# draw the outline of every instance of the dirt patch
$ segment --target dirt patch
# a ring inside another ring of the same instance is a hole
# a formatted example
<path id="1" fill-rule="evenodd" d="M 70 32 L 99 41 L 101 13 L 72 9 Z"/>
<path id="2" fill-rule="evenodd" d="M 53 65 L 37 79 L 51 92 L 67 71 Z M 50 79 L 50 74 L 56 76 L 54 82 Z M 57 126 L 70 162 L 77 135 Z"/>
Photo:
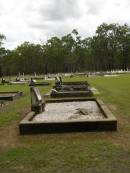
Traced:
<path id="1" fill-rule="evenodd" d="M 7 146 L 13 147 L 17 145 L 20 145 L 20 140 L 19 129 L 18 127 L 19 123 L 27 113 L 28 112 L 31 110 L 29 108 L 25 108 L 21 110 L 19 114 L 23 116 L 20 117 L 14 122 L 9 125 L 8 125 L 5 127 L 1 127 L 0 130 L 0 148 L 3 147 L 9 147 Z"/>
<path id="2" fill-rule="evenodd" d="M 9 125 L 7 128 L 3 127 L 5 128 L 0 128 L 0 146 L 2 147 L 13 146 L 11 147 L 15 146 L 18 141 L 18 138 L 16 138 L 18 131 L 16 124 L 12 124 L 14 125 Z"/>
<path id="3" fill-rule="evenodd" d="M 115 105 L 111 105 L 113 104 L 109 105 L 110 110 L 114 112 L 118 110 L 117 106 Z"/>

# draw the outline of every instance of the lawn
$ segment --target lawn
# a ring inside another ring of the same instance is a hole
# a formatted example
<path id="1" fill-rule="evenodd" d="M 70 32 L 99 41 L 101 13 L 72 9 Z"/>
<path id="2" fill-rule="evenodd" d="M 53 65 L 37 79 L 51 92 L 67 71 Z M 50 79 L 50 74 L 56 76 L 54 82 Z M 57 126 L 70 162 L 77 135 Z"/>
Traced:
<path id="1" fill-rule="evenodd" d="M 107 105 L 111 110 L 118 120 L 118 132 L 92 132 L 76 133 L 54 134 L 30 135 L 20 136 L 18 129 L 18 124 L 23 117 L 30 111 L 30 105 L 29 88 L 27 85 L 17 86 L 10 85 L 0 86 L 0 91 L 8 91 L 19 90 L 24 92 L 24 96 L 18 100 L 8 103 L 7 105 L 0 109 L 0 173 L 29 173 L 27 172 L 35 173 L 42 173 L 46 172 L 53 173 L 64 173 L 68 172 L 73 173 L 85 173 L 83 172 L 92 173 L 130 173 L 130 88 L 130 75 L 128 74 L 126 75 L 122 75 L 118 77 L 94 77 L 88 78 L 80 77 L 66 78 L 66 80 L 87 80 L 93 87 L 97 88 L 100 94 L 95 96 L 101 98 Z M 43 86 L 39 87 L 42 94 L 46 93 L 51 87 Z"/>

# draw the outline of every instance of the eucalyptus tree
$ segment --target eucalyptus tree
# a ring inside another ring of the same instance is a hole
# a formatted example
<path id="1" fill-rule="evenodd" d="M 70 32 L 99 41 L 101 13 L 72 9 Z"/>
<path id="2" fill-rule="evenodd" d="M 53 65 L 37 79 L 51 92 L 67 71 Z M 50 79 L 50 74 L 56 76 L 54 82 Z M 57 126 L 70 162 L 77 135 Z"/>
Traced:
<path id="1" fill-rule="evenodd" d="M 2 72 L 3 68 L 2 67 L 3 65 L 2 60 L 3 62 L 3 58 L 6 54 L 6 51 L 4 47 L 1 45 L 3 45 L 3 41 L 6 39 L 5 35 L 1 34 L 0 35 L 0 76 L 2 76 Z"/>
<path id="2" fill-rule="evenodd" d="M 45 73 L 54 73 L 61 72 L 64 65 L 63 60 L 63 55 L 62 42 L 60 38 L 56 37 L 51 37 L 53 38 L 49 39 L 45 45 L 43 45 L 44 55 L 44 62 L 45 66 L 44 67 Z"/>
<path id="3" fill-rule="evenodd" d="M 104 23 L 97 27 L 96 32 L 93 37 L 82 38 L 79 34 L 77 30 L 75 29 L 70 33 L 60 38 L 58 37 L 53 37 L 49 39 L 46 43 L 42 44 L 36 44 L 28 42 L 25 42 L 17 47 L 16 49 L 9 51 L 2 47 L 3 40 L 5 39 L 5 35 L 0 35 L 0 65 L 1 67 L 0 72 L 0 76 L 2 72 L 7 75 L 17 74 L 18 72 L 22 72 L 30 74 L 34 72 L 39 73 L 55 73 L 62 72 L 91 71 L 102 71 L 118 69 L 122 69 L 126 70 L 126 69 L 130 68 L 130 28 L 127 24 L 121 25 L 115 23 L 111 24 Z"/>
<path id="4" fill-rule="evenodd" d="M 120 67 L 125 70 L 128 70 L 126 69 L 130 68 L 130 27 L 126 24 L 124 25 L 120 25 L 118 26 L 118 30 L 117 35 L 118 43 L 117 47 L 118 45 L 119 58 L 118 62 L 120 62 Z"/>
<path id="5" fill-rule="evenodd" d="M 42 66 L 41 68 L 42 60 L 41 62 L 42 56 L 42 49 L 40 44 L 35 44 L 27 42 L 25 42 L 19 46 L 15 49 L 11 51 L 8 51 L 7 55 L 6 56 L 3 61 L 3 63 L 6 65 L 3 68 L 4 73 L 7 75 L 9 75 L 18 74 L 19 72 L 21 73 L 25 72 L 24 73 L 28 74 L 36 72 L 38 73 L 42 73 Z"/>
<path id="6" fill-rule="evenodd" d="M 97 70 L 111 70 L 121 68 L 126 69 L 128 66 L 129 57 L 130 33 L 130 27 L 129 29 L 128 25 L 110 24 L 103 23 L 102 25 L 101 25 L 97 28 L 95 36 L 93 36 L 91 44 L 93 51 L 92 56 L 94 56 L 95 68 Z"/>
<path id="7" fill-rule="evenodd" d="M 65 71 L 67 72 L 71 72 L 75 70 L 74 67 L 75 69 L 75 62 L 76 62 L 74 54 L 75 48 L 75 41 L 72 35 L 73 34 L 68 34 L 62 37 L 62 43 L 64 51 L 64 59 Z"/>

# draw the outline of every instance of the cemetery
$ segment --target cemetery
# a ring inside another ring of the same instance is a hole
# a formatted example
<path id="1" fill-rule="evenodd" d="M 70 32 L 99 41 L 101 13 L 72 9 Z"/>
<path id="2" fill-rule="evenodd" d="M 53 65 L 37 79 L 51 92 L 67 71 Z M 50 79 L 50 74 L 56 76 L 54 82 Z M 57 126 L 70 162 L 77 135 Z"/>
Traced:
<path id="1" fill-rule="evenodd" d="M 38 2 L 34 1 L 20 1 L 17 4 L 15 0 L 0 0 L 0 7 L 1 28 L 0 35 L 0 173 L 104 173 L 130 173 L 130 34 L 129 5 L 128 1 L 113 2 L 99 1 L 90 3 L 86 0 L 73 2 L 70 0 L 56 1 L 39 0 Z"/>

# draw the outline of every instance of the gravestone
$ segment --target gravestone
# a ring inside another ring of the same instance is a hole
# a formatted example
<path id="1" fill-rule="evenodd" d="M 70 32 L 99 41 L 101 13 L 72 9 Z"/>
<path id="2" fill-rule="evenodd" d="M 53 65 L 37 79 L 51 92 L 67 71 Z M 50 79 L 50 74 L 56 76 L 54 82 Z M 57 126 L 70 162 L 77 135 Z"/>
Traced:
<path id="1" fill-rule="evenodd" d="M 4 82 L 6 82 L 4 78 L 2 78 L 1 83 L 4 84 L 6 83 Z"/>
<path id="2" fill-rule="evenodd" d="M 36 113 L 42 113 L 45 109 L 45 100 L 43 100 L 38 89 L 39 88 L 32 87 L 30 88 L 31 100 L 31 110 L 35 112 Z"/>
<path id="3" fill-rule="evenodd" d="M 62 84 L 62 78 L 63 77 L 59 76 L 60 83 Z"/>
<path id="4" fill-rule="evenodd" d="M 35 81 L 32 77 L 29 85 L 31 86 L 35 85 Z"/>
<path id="5" fill-rule="evenodd" d="M 18 77 L 16 77 L 16 82 L 19 82 L 20 80 L 20 78 Z"/>
<path id="6" fill-rule="evenodd" d="M 59 77 L 57 75 L 55 78 L 55 85 L 59 87 L 60 85 L 61 87 L 61 81 Z"/>
<path id="7" fill-rule="evenodd" d="M 6 81 L 2 76 L 1 83 L 2 84 L 8 84 L 9 82 L 10 81 Z"/>

